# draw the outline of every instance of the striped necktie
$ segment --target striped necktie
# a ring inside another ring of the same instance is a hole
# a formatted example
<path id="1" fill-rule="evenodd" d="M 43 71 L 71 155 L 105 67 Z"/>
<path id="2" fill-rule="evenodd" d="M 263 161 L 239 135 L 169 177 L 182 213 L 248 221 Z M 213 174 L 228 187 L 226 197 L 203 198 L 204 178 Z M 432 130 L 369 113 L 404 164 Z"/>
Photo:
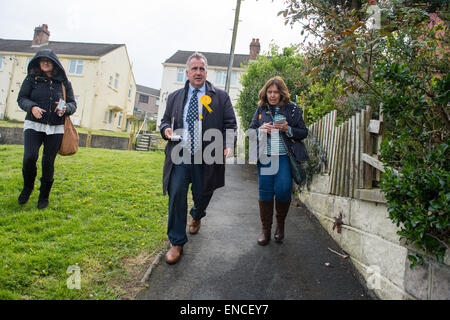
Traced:
<path id="1" fill-rule="evenodd" d="M 190 136 L 190 148 L 191 154 L 194 154 L 197 150 L 199 146 L 199 141 L 198 136 L 195 132 L 195 122 L 198 121 L 198 100 L 197 93 L 201 90 L 197 89 L 194 89 L 192 96 L 189 103 L 187 114 L 188 131 Z"/>

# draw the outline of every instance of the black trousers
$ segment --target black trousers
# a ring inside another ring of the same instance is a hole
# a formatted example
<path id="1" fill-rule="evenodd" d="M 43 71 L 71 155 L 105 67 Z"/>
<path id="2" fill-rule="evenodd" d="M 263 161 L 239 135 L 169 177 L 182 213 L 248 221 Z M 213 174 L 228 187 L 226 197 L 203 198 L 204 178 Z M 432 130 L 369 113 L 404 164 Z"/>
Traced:
<path id="1" fill-rule="evenodd" d="M 54 171 L 54 162 L 62 140 L 63 134 L 58 134 L 48 135 L 43 132 L 38 132 L 32 129 L 27 129 L 24 133 L 24 149 L 23 166 L 22 170 L 24 181 L 24 187 L 33 188 L 37 170 L 36 163 L 39 156 L 39 150 L 42 144 L 44 145 L 42 161 L 42 176 L 41 181 L 48 182 L 53 181 Z"/>
<path id="2" fill-rule="evenodd" d="M 194 205 L 189 212 L 194 220 L 201 220 L 206 214 L 206 210 L 213 195 L 213 192 L 203 192 L 202 183 L 203 185 L 202 164 L 193 164 L 193 160 L 190 164 L 184 164 L 174 165 L 172 169 L 168 191 L 169 195 L 169 213 L 167 231 L 168 237 L 172 245 L 183 246 L 188 240 L 186 233 L 187 215 L 188 206 L 187 199 L 189 184 L 191 184 L 191 189 Z"/>

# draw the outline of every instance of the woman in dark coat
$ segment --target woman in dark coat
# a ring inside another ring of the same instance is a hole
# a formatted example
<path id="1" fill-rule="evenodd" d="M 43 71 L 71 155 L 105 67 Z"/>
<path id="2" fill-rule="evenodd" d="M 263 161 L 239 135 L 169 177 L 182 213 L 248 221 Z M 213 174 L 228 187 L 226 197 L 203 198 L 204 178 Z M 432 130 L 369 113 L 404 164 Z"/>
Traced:
<path id="1" fill-rule="evenodd" d="M 275 196 L 276 223 L 277 222 L 274 238 L 278 243 L 284 239 L 284 224 L 291 203 L 292 183 L 288 153 L 288 149 L 293 154 L 298 162 L 309 160 L 306 148 L 302 141 L 309 134 L 302 117 L 302 110 L 296 105 L 290 101 L 290 95 L 287 87 L 280 76 L 269 79 L 259 93 L 260 100 L 252 121 L 250 128 L 257 129 L 258 139 L 258 176 L 260 217 L 262 225 L 262 231 L 257 241 L 261 245 L 266 245 L 270 240 Z"/>
<path id="2" fill-rule="evenodd" d="M 22 170 L 24 181 L 24 185 L 18 199 L 19 204 L 26 204 L 33 190 L 37 170 L 36 165 L 41 145 L 44 145 L 42 161 L 42 173 L 39 198 L 37 208 L 42 209 L 48 206 L 49 196 L 53 182 L 54 170 L 54 161 L 61 143 L 64 131 L 64 116 L 74 114 L 77 108 L 71 84 L 68 80 L 65 71 L 55 53 L 47 48 L 37 52 L 29 63 L 26 77 L 22 84 L 17 100 L 20 108 L 27 112 L 24 124 L 24 153 Z M 60 101 L 63 97 L 64 87 L 66 92 L 65 106 L 58 108 Z"/>

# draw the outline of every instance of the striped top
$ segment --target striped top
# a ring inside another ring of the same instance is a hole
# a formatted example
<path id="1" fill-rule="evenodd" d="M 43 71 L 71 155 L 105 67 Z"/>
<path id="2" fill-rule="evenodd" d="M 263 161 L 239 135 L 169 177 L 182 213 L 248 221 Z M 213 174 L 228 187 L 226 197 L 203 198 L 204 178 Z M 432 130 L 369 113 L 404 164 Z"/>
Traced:
<path id="1" fill-rule="evenodd" d="M 281 136 L 281 132 L 280 131 L 277 135 L 273 133 L 267 136 L 267 150 L 266 154 L 269 155 L 286 155 L 287 151 L 284 143 Z M 273 119 L 273 123 L 278 120 L 279 120 L 286 118 L 282 115 L 278 113 L 280 109 L 279 107 L 275 107 L 275 113 Z M 289 128 L 289 132 L 287 134 L 288 137 L 292 136 L 292 132 L 291 127 L 287 127 Z M 258 132 L 259 134 L 259 130 L 258 128 Z"/>

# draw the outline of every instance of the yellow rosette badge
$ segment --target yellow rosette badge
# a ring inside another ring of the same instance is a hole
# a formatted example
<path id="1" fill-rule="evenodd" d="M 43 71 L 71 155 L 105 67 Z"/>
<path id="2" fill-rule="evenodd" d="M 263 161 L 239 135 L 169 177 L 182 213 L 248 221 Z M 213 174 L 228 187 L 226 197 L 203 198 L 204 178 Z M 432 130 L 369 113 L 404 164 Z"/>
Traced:
<path id="1" fill-rule="evenodd" d="M 212 111 L 211 107 L 209 105 L 211 102 L 212 101 L 211 97 L 207 95 L 203 95 L 200 99 L 201 104 L 211 113 Z M 203 117 L 199 112 L 199 118 L 202 119 L 203 119 Z"/>

